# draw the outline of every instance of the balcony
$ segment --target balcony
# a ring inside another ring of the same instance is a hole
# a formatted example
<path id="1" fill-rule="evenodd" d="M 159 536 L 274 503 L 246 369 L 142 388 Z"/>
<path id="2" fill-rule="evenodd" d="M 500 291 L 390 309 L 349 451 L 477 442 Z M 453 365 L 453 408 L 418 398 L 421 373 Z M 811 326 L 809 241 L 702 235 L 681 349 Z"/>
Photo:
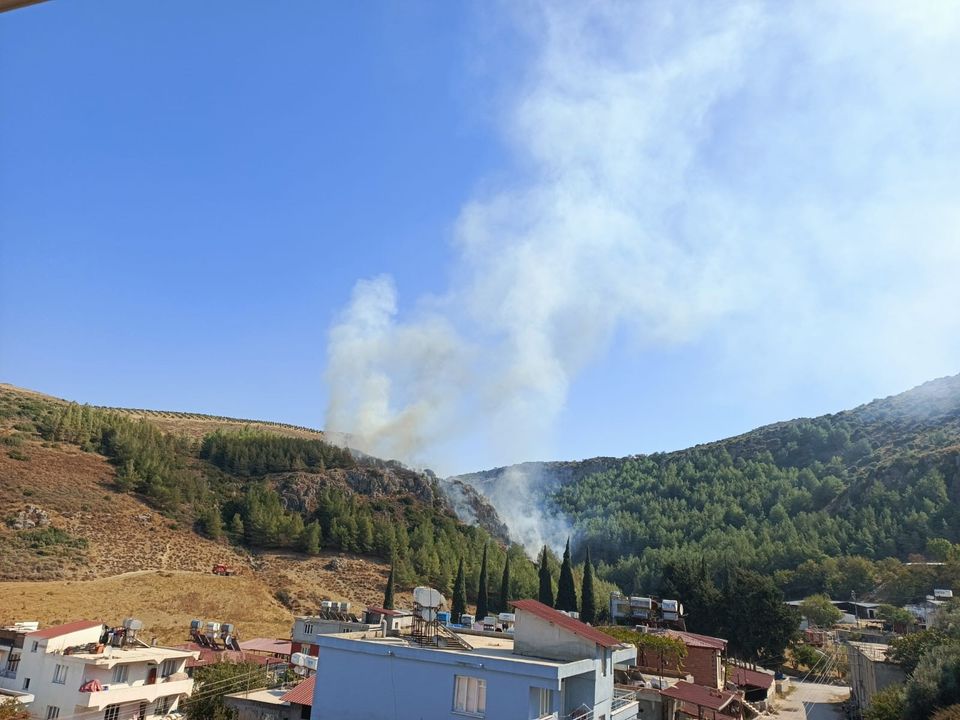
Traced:
<path id="1" fill-rule="evenodd" d="M 158 697 L 176 695 L 190 695 L 193 688 L 193 680 L 188 678 L 184 679 L 177 679 L 167 678 L 159 680 L 153 684 L 146 684 L 140 683 L 132 685 L 124 684 L 107 685 L 105 690 L 94 692 L 77 692 L 78 699 L 76 704 L 82 707 L 101 710 L 108 705 L 140 702 L 153 703 Z"/>
<path id="2" fill-rule="evenodd" d="M 611 720 L 623 720 L 637 717 L 639 704 L 633 691 L 617 689 L 615 687 L 614 696 L 611 706 Z"/>

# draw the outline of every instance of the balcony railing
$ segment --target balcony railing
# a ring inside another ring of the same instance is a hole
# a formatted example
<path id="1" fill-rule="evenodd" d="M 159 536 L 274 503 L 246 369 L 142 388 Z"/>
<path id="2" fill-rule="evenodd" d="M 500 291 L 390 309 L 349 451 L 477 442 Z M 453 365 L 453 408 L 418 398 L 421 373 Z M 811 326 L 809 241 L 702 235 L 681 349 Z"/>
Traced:
<path id="1" fill-rule="evenodd" d="M 103 690 L 94 692 L 79 692 L 77 704 L 89 708 L 102 708 L 109 704 L 116 704 L 139 701 L 146 702 L 154 702 L 158 697 L 176 695 L 189 696 L 193 689 L 193 680 L 188 678 L 174 680 L 168 679 L 162 683 L 152 684 L 136 684 L 132 685 L 122 684 L 111 685 L 107 684 Z"/>
<path id="2" fill-rule="evenodd" d="M 632 707 L 636 707 L 638 703 L 635 692 L 628 690 L 614 689 L 614 697 L 611 706 L 611 720 L 614 720 L 618 714 Z"/>

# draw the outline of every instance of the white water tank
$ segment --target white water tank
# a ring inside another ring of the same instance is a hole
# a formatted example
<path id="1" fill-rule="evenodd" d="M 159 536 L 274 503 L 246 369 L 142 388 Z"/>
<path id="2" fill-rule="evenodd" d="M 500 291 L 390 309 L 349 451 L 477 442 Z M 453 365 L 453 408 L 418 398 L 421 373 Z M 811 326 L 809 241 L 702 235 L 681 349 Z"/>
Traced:
<path id="1" fill-rule="evenodd" d="M 297 666 L 308 668 L 312 670 L 317 670 L 318 657 L 298 652 L 291 655 L 291 663 Z"/>
<path id="2" fill-rule="evenodd" d="M 425 608 L 438 608 L 444 605 L 445 601 L 443 596 L 437 589 L 423 586 L 415 588 L 413 594 L 414 602 Z"/>

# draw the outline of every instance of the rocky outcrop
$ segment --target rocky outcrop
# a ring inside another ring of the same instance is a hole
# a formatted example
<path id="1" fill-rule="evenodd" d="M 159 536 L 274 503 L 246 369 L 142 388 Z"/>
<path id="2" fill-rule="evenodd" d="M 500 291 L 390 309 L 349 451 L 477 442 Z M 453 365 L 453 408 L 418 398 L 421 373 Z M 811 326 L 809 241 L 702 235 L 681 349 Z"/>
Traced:
<path id="1" fill-rule="evenodd" d="M 19 530 L 44 527 L 49 526 L 50 520 L 47 512 L 38 506 L 30 504 L 21 510 L 8 520 L 8 525 L 15 530 Z"/>

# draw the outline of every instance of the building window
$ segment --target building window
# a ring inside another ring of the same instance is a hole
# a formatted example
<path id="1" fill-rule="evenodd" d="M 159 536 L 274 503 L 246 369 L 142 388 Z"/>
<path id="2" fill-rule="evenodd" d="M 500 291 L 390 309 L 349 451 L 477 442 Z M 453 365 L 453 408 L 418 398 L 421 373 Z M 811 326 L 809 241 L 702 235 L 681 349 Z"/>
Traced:
<path id="1" fill-rule="evenodd" d="M 112 683 L 126 683 L 128 680 L 128 674 L 129 666 L 122 664 L 120 665 L 116 665 L 113 670 Z"/>
<path id="2" fill-rule="evenodd" d="M 105 709 L 104 716 L 104 720 L 119 720 L 120 706 L 115 704 L 113 705 L 108 705 Z"/>
<path id="3" fill-rule="evenodd" d="M 22 689 L 25 690 L 29 689 L 30 683 L 30 678 L 24 678 L 23 687 Z"/>
<path id="4" fill-rule="evenodd" d="M 453 711 L 480 716 L 485 715 L 486 685 L 485 680 L 466 676 L 455 676 L 455 689 Z"/>
<path id="5" fill-rule="evenodd" d="M 537 717 L 540 718 L 548 716 L 552 713 L 552 690 L 545 688 L 536 688 L 532 689 L 537 693 L 537 698 L 538 712 Z"/>
<path id="6" fill-rule="evenodd" d="M 55 706 L 47 706 L 46 716 L 46 720 L 53 720 L 59 717 L 59 707 Z"/>
<path id="7" fill-rule="evenodd" d="M 140 720 L 146 720 L 146 712 L 148 704 L 145 702 L 141 702 L 139 708 L 137 719 Z"/>
<path id="8" fill-rule="evenodd" d="M 38 648 L 38 641 L 33 641 L 31 647 L 31 652 L 33 653 L 37 652 Z"/>
<path id="9" fill-rule="evenodd" d="M 54 674 L 52 682 L 58 684 L 65 684 L 67 676 L 68 669 L 66 665 L 56 664 Z"/>
<path id="10" fill-rule="evenodd" d="M 304 633 L 307 635 L 313 635 L 314 633 L 314 624 L 312 623 L 305 623 L 304 626 Z"/>
<path id="11" fill-rule="evenodd" d="M 161 677 L 168 677 L 176 672 L 177 664 L 178 661 L 173 659 L 168 659 L 163 661 L 161 668 Z"/>
<path id="12" fill-rule="evenodd" d="M 6 669 L 12 676 L 16 675 L 21 658 L 21 654 L 19 653 L 11 652 L 11 653 L 8 659 Z"/>
<path id="13" fill-rule="evenodd" d="M 165 715 L 170 708 L 171 702 L 171 696 L 164 696 L 157 698 L 154 715 Z"/>

